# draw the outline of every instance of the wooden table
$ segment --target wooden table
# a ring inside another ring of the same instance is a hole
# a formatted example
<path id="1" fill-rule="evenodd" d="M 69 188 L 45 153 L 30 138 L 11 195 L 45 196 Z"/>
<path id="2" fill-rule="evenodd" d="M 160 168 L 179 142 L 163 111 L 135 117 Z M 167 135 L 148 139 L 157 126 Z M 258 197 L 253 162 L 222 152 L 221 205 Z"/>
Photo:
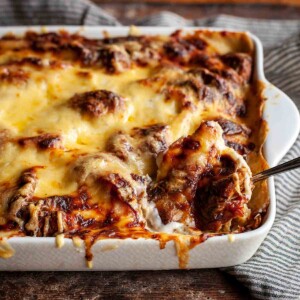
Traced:
<path id="1" fill-rule="evenodd" d="M 151 299 L 205 299 L 209 300 L 218 299 L 250 299 L 247 290 L 229 276 L 225 276 L 219 270 L 192 270 L 188 271 L 162 271 L 156 272 L 154 271 L 134 272 L 28 272 L 24 273 L 20 272 L 0 272 L 0 299 L 51 299 L 55 300 L 64 299 L 134 299 L 148 298 Z"/>
<path id="2" fill-rule="evenodd" d="M 184 17 L 192 19 L 209 17 L 221 14 L 227 14 L 243 17 L 272 19 L 299 19 L 300 17 L 300 0 L 286 0 L 299 4 L 298 6 L 286 5 L 277 5 L 265 4 L 261 5 L 255 4 L 247 4 L 248 0 L 229 0 L 229 2 L 236 1 L 241 1 L 245 3 L 241 4 L 199 4 L 194 2 L 201 1 L 211 2 L 208 0 L 164 0 L 160 2 L 153 0 L 136 1 L 130 0 L 117 1 L 109 0 L 93 0 L 109 13 L 114 16 L 124 25 L 130 25 L 135 23 L 142 18 L 148 15 L 157 13 L 161 11 L 170 11 L 179 14 Z M 273 1 L 278 3 L 281 0 L 264 0 L 267 1 Z M 183 3 L 183 1 L 189 2 L 191 3 Z M 226 0 L 220 0 L 223 2 Z M 218 0 L 213 0 L 214 2 Z"/>
<path id="3" fill-rule="evenodd" d="M 215 269 L 206 270 L 144 272 L 28 272 L 24 273 L 18 272 L 0 272 L 0 299 L 76 299 L 101 299 L 105 298 L 132 299 L 148 298 L 157 299 L 250 299 L 249 292 L 232 277 Z M 178 4 L 168 3 L 164 0 L 160 3 L 154 0 L 133 2 L 133 1 L 113 1 L 93 0 L 99 5 L 117 18 L 124 24 L 134 24 L 139 19 L 146 15 L 164 10 L 168 10 L 189 18 L 197 18 L 213 16 L 221 13 L 248 17 L 282 19 L 300 19 L 300 6 L 293 6 L 245 4 L 236 5 L 232 4 L 186 4 L 187 0 L 177 0 Z M 200 3 L 206 0 L 193 0 Z M 299 0 L 287 0 L 295 3 Z M 237 0 L 246 2 L 249 0 Z M 279 2 L 280 0 L 272 0 Z"/>

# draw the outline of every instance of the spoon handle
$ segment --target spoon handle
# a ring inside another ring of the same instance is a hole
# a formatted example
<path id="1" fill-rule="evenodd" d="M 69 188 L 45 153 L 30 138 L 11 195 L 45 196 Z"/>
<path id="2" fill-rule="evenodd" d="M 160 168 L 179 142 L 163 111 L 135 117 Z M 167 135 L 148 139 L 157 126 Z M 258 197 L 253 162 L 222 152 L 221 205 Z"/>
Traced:
<path id="1" fill-rule="evenodd" d="M 292 170 L 297 168 L 300 167 L 300 157 L 299 157 L 292 160 L 274 167 L 263 171 L 253 176 L 252 179 L 253 183 L 263 180 L 267 178 L 276 174 L 277 174 Z"/>

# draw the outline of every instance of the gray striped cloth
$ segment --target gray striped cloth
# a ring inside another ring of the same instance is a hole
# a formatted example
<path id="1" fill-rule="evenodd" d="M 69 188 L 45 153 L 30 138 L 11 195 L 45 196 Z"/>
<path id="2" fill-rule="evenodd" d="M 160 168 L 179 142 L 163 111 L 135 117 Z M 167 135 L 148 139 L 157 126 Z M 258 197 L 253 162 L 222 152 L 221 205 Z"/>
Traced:
<path id="1" fill-rule="evenodd" d="M 233 275 L 248 288 L 253 296 L 260 299 L 291 299 L 300 298 L 300 170 L 296 170 L 275 177 L 277 200 L 277 215 L 274 225 L 269 234 L 253 258 L 241 265 L 223 270 Z M 265 70 L 267 78 L 291 97 L 300 109 L 300 21 L 285 21 L 246 19 L 222 15 L 214 18 L 194 20 L 187 20 L 168 11 L 136 21 L 136 25 L 167 26 L 209 26 L 251 31 L 261 39 L 265 48 Z M 51 0 L 47 1 L 39 0 L 16 0 L 12 1 L 2 0 L 0 4 L 0 25 L 38 25 L 43 24 L 48 25 L 52 24 L 93 25 L 121 25 L 118 21 L 90 2 L 83 0 Z M 293 147 L 284 158 L 283 162 L 300 156 L 300 136 Z"/>

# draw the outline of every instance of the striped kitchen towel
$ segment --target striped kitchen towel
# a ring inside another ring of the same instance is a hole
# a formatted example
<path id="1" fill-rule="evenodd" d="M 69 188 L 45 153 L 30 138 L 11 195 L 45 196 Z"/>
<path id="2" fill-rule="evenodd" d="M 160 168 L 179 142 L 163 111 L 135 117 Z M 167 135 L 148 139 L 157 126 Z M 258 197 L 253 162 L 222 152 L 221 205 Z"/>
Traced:
<path id="1" fill-rule="evenodd" d="M 300 170 L 296 170 L 275 177 L 277 199 L 277 213 L 275 223 L 269 234 L 253 258 L 241 265 L 223 270 L 233 275 L 249 289 L 254 297 L 261 299 L 289 299 L 300 298 Z M 168 11 L 136 21 L 136 25 L 167 26 L 208 26 L 228 28 L 239 30 L 249 30 L 258 36 L 263 42 L 265 49 L 265 72 L 268 79 L 291 97 L 300 109 L 300 21 L 285 21 L 246 19 L 223 15 L 207 19 L 187 20 Z M 0 25 L 38 25 L 43 24 L 48 25 L 52 24 L 93 25 L 121 25 L 118 21 L 90 2 L 83 0 L 51 0 L 47 1 L 37 0 L 16 0 L 12 1 L 2 0 L 0 4 Z M 294 146 L 284 158 L 283 162 L 300 156 L 300 140 L 299 136 Z"/>

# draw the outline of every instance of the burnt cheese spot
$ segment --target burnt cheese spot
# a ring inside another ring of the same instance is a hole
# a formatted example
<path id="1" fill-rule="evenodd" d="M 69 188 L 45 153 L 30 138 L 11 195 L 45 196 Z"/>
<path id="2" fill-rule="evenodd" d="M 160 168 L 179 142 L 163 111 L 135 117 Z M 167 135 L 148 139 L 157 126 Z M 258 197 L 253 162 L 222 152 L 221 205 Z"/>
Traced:
<path id="1" fill-rule="evenodd" d="M 98 55 L 98 50 L 103 44 L 102 40 L 88 39 L 76 34 L 70 34 L 61 30 L 59 33 L 53 32 L 46 33 L 42 34 L 38 34 L 34 32 L 26 32 L 25 39 L 28 43 L 30 49 L 36 52 L 42 53 L 51 52 L 56 55 L 64 59 L 79 61 L 82 65 L 87 66 L 91 66 L 97 63 Z"/>
<path id="2" fill-rule="evenodd" d="M 237 116 L 242 118 L 245 117 L 246 117 L 247 113 L 247 103 L 243 103 L 239 105 L 236 108 L 236 114 Z"/>
<path id="3" fill-rule="evenodd" d="M 58 135 L 45 133 L 37 136 L 21 138 L 18 141 L 19 145 L 25 147 L 32 145 L 34 145 L 41 150 L 52 149 L 58 149 L 62 148 L 62 140 L 61 136 Z"/>
<path id="4" fill-rule="evenodd" d="M 139 147 L 141 151 L 148 152 L 151 154 L 156 156 L 158 154 L 166 150 L 168 145 L 167 140 L 167 136 L 168 126 L 167 126 L 163 124 L 153 124 L 155 125 L 150 125 L 145 127 L 139 128 L 134 128 L 133 130 L 132 137 L 136 138 L 140 141 L 139 143 Z"/>
<path id="5" fill-rule="evenodd" d="M 90 72 L 84 71 L 78 71 L 77 73 L 76 71 L 76 75 L 84 79 L 90 79 L 92 78 L 92 74 Z"/>
<path id="6" fill-rule="evenodd" d="M 223 130 L 223 136 L 225 143 L 227 146 L 232 148 L 240 154 L 242 155 L 246 155 L 248 154 L 255 149 L 255 144 L 251 142 L 247 142 L 247 141 L 251 134 L 251 129 L 247 127 L 247 126 L 243 124 L 239 124 L 230 120 L 222 118 L 218 118 L 220 119 L 216 119 L 216 120 L 219 124 Z"/>
<path id="7" fill-rule="evenodd" d="M 168 59 L 174 60 L 180 63 L 184 63 L 186 64 L 189 60 L 191 55 L 195 55 L 195 53 L 201 52 L 206 48 L 207 44 L 204 40 L 199 37 L 200 36 L 188 35 L 186 36 L 182 35 L 180 31 L 178 31 L 178 33 L 171 35 L 171 41 L 165 43 L 163 48 L 164 48 L 165 55 L 166 55 Z"/>
<path id="8" fill-rule="evenodd" d="M 220 174 L 225 175 L 233 174 L 236 169 L 236 164 L 234 160 L 228 155 L 222 155 L 220 158 L 221 167 Z"/>
<path id="9" fill-rule="evenodd" d="M 187 56 L 187 55 L 189 51 L 189 46 L 190 45 L 178 42 L 177 42 L 173 41 L 175 42 L 169 42 L 164 45 L 164 50 L 168 58 L 173 59 L 177 59 L 182 57 Z"/>
<path id="10" fill-rule="evenodd" d="M 178 86 L 181 87 L 189 88 L 197 94 L 199 94 L 199 92 L 201 88 L 201 86 L 199 82 L 195 80 L 191 79 L 187 79 L 187 80 L 182 81 L 178 83 Z"/>
<path id="11" fill-rule="evenodd" d="M 241 155 L 246 155 L 248 154 L 255 149 L 255 144 L 253 143 L 246 144 L 242 143 L 235 142 L 233 141 L 229 141 L 225 139 L 225 145 L 233 149 Z"/>
<path id="12" fill-rule="evenodd" d="M 244 134 L 247 136 L 249 136 L 251 132 L 251 130 L 245 126 L 243 126 L 239 124 L 229 120 L 227 119 L 221 118 L 216 120 L 219 124 L 223 130 L 223 132 L 225 135 L 229 135 Z"/>
<path id="13" fill-rule="evenodd" d="M 197 141 L 191 138 L 192 137 L 188 137 L 183 140 L 183 148 L 189 150 L 196 150 L 200 148 L 200 144 L 199 141 Z"/>
<path id="14" fill-rule="evenodd" d="M 43 236 L 53 236 L 59 233 L 67 231 L 69 228 L 75 230 L 80 224 L 81 218 L 75 214 L 72 214 L 73 211 L 91 209 L 87 201 L 90 197 L 88 193 L 84 189 L 80 189 L 77 193 L 69 195 L 57 195 L 41 199 L 35 197 L 28 202 L 28 206 L 24 208 L 28 216 L 28 210 L 30 210 L 30 205 L 35 204 L 36 214 L 28 220 L 28 217 L 23 219 L 27 222 L 25 226 L 28 235 Z"/>
<path id="15" fill-rule="evenodd" d="M 27 82 L 30 76 L 29 77 L 29 73 L 19 68 L 2 67 L 1 69 L 0 67 L 0 82 L 2 82 L 19 85 Z"/>
<path id="16" fill-rule="evenodd" d="M 236 71 L 246 83 L 250 80 L 252 72 L 252 60 L 251 56 L 243 53 L 230 53 L 232 54 L 227 54 L 223 56 L 222 56 L 221 60 L 228 66 Z"/>
<path id="17" fill-rule="evenodd" d="M 117 133 L 111 136 L 108 141 L 107 149 L 108 151 L 113 153 L 119 158 L 124 161 L 129 161 L 130 157 L 134 156 L 134 149 L 131 143 L 130 138 L 128 135 L 122 132 L 117 132 Z"/>
<path id="18" fill-rule="evenodd" d="M 105 68 L 108 73 L 120 73 L 130 68 L 131 64 L 130 56 L 129 55 L 126 51 L 124 47 L 117 45 L 110 45 L 112 46 L 107 46 L 100 49 L 99 48 L 98 56 L 98 60 L 101 65 Z"/>
<path id="19" fill-rule="evenodd" d="M 19 60 L 10 60 L 0 65 L 3 66 L 24 66 L 26 65 L 34 67 L 39 68 L 43 66 L 43 62 L 41 58 L 35 57 L 25 57 Z"/>
<path id="20" fill-rule="evenodd" d="M 62 42 L 62 40 L 60 34 L 52 32 L 47 33 L 43 34 L 38 34 L 34 32 L 27 32 L 25 37 L 31 43 L 31 47 L 33 50 L 40 51 L 55 50 L 59 48 Z"/>
<path id="21" fill-rule="evenodd" d="M 71 107 L 77 110 L 81 113 L 90 117 L 96 118 L 109 113 L 113 113 L 123 108 L 124 106 L 124 100 L 125 99 L 113 92 L 105 90 L 95 90 L 97 91 L 92 91 L 79 94 L 75 94 L 69 101 Z"/>
<path id="22" fill-rule="evenodd" d="M 214 87 L 221 92 L 224 92 L 228 90 L 227 84 L 226 84 L 225 80 L 218 75 L 205 69 L 204 68 L 201 72 L 201 76 L 205 85 L 210 85 Z"/>
<path id="23" fill-rule="evenodd" d="M 226 97 L 225 95 L 229 93 L 230 91 L 229 85 L 224 78 L 222 78 L 219 74 L 211 72 L 211 71 L 205 68 L 194 68 L 190 70 L 189 69 L 188 74 L 194 78 L 194 80 L 198 82 L 198 86 L 200 87 L 199 99 L 202 100 L 206 100 L 207 102 L 211 102 L 214 97 L 214 94 L 217 93 L 221 95 Z"/>
<path id="24" fill-rule="evenodd" d="M 193 46 L 198 50 L 205 50 L 205 49 L 207 46 L 207 42 L 200 38 L 201 37 L 195 36 L 187 36 L 185 39 L 185 41 L 189 44 Z"/>

